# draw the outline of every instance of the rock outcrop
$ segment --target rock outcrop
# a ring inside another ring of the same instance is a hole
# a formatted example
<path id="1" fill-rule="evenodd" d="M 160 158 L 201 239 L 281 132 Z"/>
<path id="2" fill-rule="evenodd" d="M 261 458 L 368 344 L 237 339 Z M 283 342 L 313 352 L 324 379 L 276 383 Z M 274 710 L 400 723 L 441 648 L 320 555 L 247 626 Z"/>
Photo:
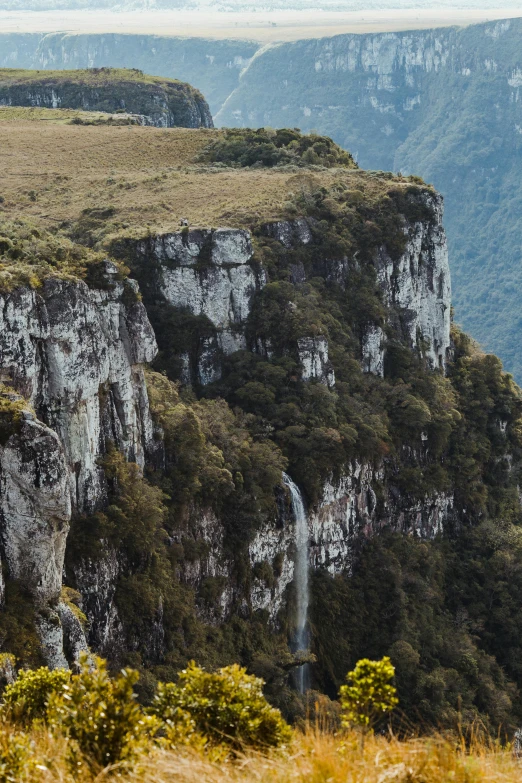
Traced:
<path id="1" fill-rule="evenodd" d="M 117 268 L 107 261 L 103 272 L 104 288 L 90 288 L 82 281 L 48 279 L 39 290 L 20 288 L 0 296 L 0 366 L 3 376 L 34 408 L 39 418 L 56 432 L 63 446 L 72 501 L 78 511 L 93 509 L 104 499 L 103 474 L 97 459 L 105 453 L 108 441 L 112 441 L 130 459 L 143 466 L 147 449 L 153 449 L 153 432 L 141 363 L 152 361 L 156 352 L 156 341 L 144 308 L 138 296 L 136 282 L 118 280 Z"/>
<path id="2" fill-rule="evenodd" d="M 40 636 L 44 658 L 52 668 L 67 667 L 69 661 L 77 660 L 80 652 L 88 648 L 81 624 L 66 604 L 61 601 L 62 578 L 66 543 L 71 513 L 71 502 L 66 459 L 62 444 L 57 434 L 36 418 L 30 408 L 20 407 L 14 411 L 9 434 L 4 423 L 4 437 L 0 450 L 0 546 L 5 575 L 9 579 L 18 581 L 34 597 L 36 629 Z M 2 392 L 2 398 L 20 403 L 23 399 L 9 392 Z"/>
<path id="3" fill-rule="evenodd" d="M 198 356 L 184 355 L 185 381 L 195 377 L 202 386 L 219 378 L 221 373 L 221 357 L 246 348 L 245 328 L 254 295 L 267 282 L 264 270 L 252 262 L 253 252 L 250 232 L 238 229 L 193 229 L 154 237 L 140 242 L 136 249 L 138 260 L 156 270 L 155 291 L 170 305 L 197 316 L 205 316 L 213 333 L 199 347 Z"/>
<path id="4" fill-rule="evenodd" d="M 354 545 L 359 536 L 372 536 L 385 526 L 409 534 L 415 534 L 425 538 L 432 538 L 454 519 L 454 501 L 451 493 L 439 493 L 414 503 L 399 494 L 395 488 L 388 484 L 384 500 L 378 501 L 374 488 L 375 482 L 381 483 L 385 477 L 384 469 L 377 470 L 368 464 L 354 463 L 350 472 L 337 481 L 325 484 L 322 497 L 317 507 L 309 511 L 309 561 L 311 569 L 324 568 L 331 574 L 350 572 L 355 552 Z M 249 550 L 252 565 L 279 561 L 279 574 L 273 586 L 269 587 L 259 582 L 255 583 L 251 594 L 252 610 L 266 609 L 274 620 L 284 603 L 286 589 L 293 579 L 295 555 L 295 522 L 286 514 L 277 524 L 268 525 L 259 530 L 251 544 Z"/>
<path id="5" fill-rule="evenodd" d="M 40 72 L 22 71 L 7 69 L 0 70 L 0 106 L 22 106 L 72 109 L 108 112 L 124 112 L 139 117 L 142 124 L 163 127 L 212 128 L 213 122 L 209 107 L 202 95 L 189 85 L 178 81 L 146 76 L 141 72 L 133 70 L 117 70 L 101 68 L 83 71 L 67 71 L 45 75 Z"/>
<path id="6" fill-rule="evenodd" d="M 56 604 L 60 596 L 65 548 L 71 513 L 71 504 L 65 455 L 60 439 L 55 432 L 39 421 L 28 409 L 22 412 L 20 422 L 13 433 L 0 448 L 0 520 L 2 551 L 9 577 L 21 581 L 34 595 L 39 605 Z"/>
<path id="7" fill-rule="evenodd" d="M 14 404 L 13 422 L 0 447 L 0 536 L 2 556 L 8 578 L 20 581 L 34 597 L 37 628 L 46 660 L 53 667 L 67 666 L 87 645 L 81 623 L 60 597 L 66 544 L 72 507 L 78 512 L 93 510 L 104 502 L 106 495 L 105 477 L 99 462 L 111 442 L 130 459 L 144 467 L 146 455 L 152 456 L 155 446 L 142 363 L 152 361 L 156 352 L 156 341 L 134 281 L 121 279 L 117 266 L 105 261 L 98 271 L 99 287 L 89 287 L 84 281 L 48 278 L 39 289 L 19 288 L 0 295 L 0 364 L 2 380 L 23 397 L 6 390 L 7 404 Z M 103 599 L 102 585 L 98 585 L 98 602 Z M 19 404 L 25 397 L 28 409 Z"/>
<path id="8" fill-rule="evenodd" d="M 451 286 L 446 235 L 442 225 L 443 207 L 442 196 L 425 194 L 425 204 L 433 214 L 433 219 L 425 222 L 407 223 L 404 229 L 407 239 L 406 250 L 398 262 L 393 262 L 385 248 L 381 249 L 377 261 L 377 275 L 385 303 L 396 311 L 404 335 L 411 348 L 425 354 L 433 367 L 445 368 L 450 341 Z M 378 338 L 375 333 L 367 350 L 373 351 L 368 363 L 379 369 L 382 363 L 375 350 Z"/>
<path id="9" fill-rule="evenodd" d="M 335 373 L 328 354 L 328 342 L 324 336 L 301 338 L 298 341 L 298 350 L 300 362 L 302 366 L 302 376 L 303 380 L 318 380 L 322 383 L 330 387 L 335 386 Z"/>

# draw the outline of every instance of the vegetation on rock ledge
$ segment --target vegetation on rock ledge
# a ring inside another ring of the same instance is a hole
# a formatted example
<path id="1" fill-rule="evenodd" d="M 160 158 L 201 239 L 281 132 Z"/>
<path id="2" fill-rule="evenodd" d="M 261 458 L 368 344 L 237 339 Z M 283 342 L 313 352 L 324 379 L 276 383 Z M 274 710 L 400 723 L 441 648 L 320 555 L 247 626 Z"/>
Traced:
<path id="1" fill-rule="evenodd" d="M 222 132 L 222 136 L 213 142 L 200 154 L 199 159 L 204 162 L 219 163 L 234 167 L 271 167 L 284 165 L 336 167 L 358 168 L 351 154 L 340 147 L 329 138 L 312 133 L 303 135 L 299 130 L 261 128 L 257 130 L 245 129 L 227 129 Z"/>

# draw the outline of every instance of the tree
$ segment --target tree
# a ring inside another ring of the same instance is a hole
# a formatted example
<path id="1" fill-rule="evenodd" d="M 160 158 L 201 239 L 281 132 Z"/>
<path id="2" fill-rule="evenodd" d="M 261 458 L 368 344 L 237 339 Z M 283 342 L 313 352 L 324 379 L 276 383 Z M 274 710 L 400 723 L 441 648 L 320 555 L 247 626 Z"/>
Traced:
<path id="1" fill-rule="evenodd" d="M 389 657 L 384 657 L 379 661 L 372 661 L 368 659 L 362 659 L 356 664 L 355 669 L 347 674 L 347 684 L 341 686 L 339 694 L 341 704 L 343 725 L 352 727 L 357 726 L 362 729 L 362 745 L 367 732 L 372 729 L 378 719 L 385 714 L 392 711 L 397 704 L 396 689 L 390 682 L 395 674 L 395 669 Z"/>

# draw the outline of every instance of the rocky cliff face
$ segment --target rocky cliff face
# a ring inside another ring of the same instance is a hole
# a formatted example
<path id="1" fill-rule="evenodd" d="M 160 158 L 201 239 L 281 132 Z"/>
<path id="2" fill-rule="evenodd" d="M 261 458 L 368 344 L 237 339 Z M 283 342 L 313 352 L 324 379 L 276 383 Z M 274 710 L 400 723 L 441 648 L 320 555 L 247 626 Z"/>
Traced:
<path id="1" fill-rule="evenodd" d="M 426 196 L 426 204 L 433 212 L 433 221 L 408 223 L 403 227 L 407 238 L 406 250 L 395 264 L 383 247 L 379 253 L 377 264 L 377 275 L 385 303 L 397 313 L 403 333 L 412 348 L 424 351 L 433 367 L 445 368 L 450 341 L 451 286 L 446 235 L 442 225 L 443 205 L 441 196 Z M 363 343 L 363 360 L 370 371 L 380 374 L 384 363 L 382 331 L 371 326 Z"/>
<path id="2" fill-rule="evenodd" d="M 350 573 L 355 555 L 355 545 L 361 536 L 368 537 L 387 527 L 408 534 L 414 534 L 428 539 L 443 531 L 445 524 L 454 520 L 454 502 L 452 493 L 437 493 L 414 504 L 386 482 L 385 471 L 366 464 L 354 463 L 350 471 L 340 479 L 324 485 L 322 498 L 316 508 L 309 510 L 309 565 L 311 569 L 325 569 L 331 574 Z M 273 621 L 284 604 L 286 591 L 294 577 L 295 549 L 295 524 L 290 515 L 284 515 L 277 525 L 269 525 L 259 530 L 249 549 L 252 566 L 271 563 L 279 558 L 279 576 L 270 588 L 260 580 L 254 580 L 251 596 L 252 610 L 267 610 Z M 375 484 L 386 487 L 384 498 L 376 499 Z M 227 594 L 223 593 L 222 600 L 226 605 Z"/>
<path id="3" fill-rule="evenodd" d="M 159 464 L 156 455 L 161 448 L 151 418 L 142 366 L 156 356 L 156 340 L 135 281 L 122 278 L 115 264 L 106 260 L 98 268 L 96 284 L 49 277 L 39 289 L 17 288 L 0 296 L 0 366 L 3 380 L 32 405 L 38 419 L 28 410 L 23 414 L 21 426 L 3 445 L 0 455 L 0 513 L 3 553 L 9 578 L 21 580 L 31 590 L 38 609 L 38 624 L 47 660 L 60 666 L 84 646 L 83 632 L 60 594 L 65 546 L 71 512 L 91 512 L 106 503 L 107 484 L 100 462 L 110 442 L 137 465 Z M 204 335 L 197 345 L 180 347 L 181 382 L 202 388 L 219 380 L 225 358 L 239 350 L 269 359 L 273 350 L 266 340 L 259 342 L 251 322 L 254 307 L 271 277 L 259 259 L 259 242 L 272 242 L 272 248 L 292 259 L 290 273 L 298 288 L 323 265 L 318 221 L 310 217 L 264 224 L 253 233 L 242 229 L 185 229 L 131 243 L 133 266 L 143 281 L 147 306 L 205 323 Z M 449 344 L 449 276 L 440 197 L 423 188 L 419 197 L 425 220 L 402 217 L 403 253 L 393 258 L 383 244 L 374 254 L 373 263 L 386 320 L 367 328 L 359 343 L 362 370 L 384 377 L 387 342 L 391 333 L 434 368 L 444 368 Z M 344 474 L 327 481 L 309 515 L 311 568 L 325 568 L 332 574 L 350 571 L 355 541 L 386 526 L 430 538 L 453 516 L 453 493 L 436 492 L 415 503 L 389 480 L 386 464 L 354 461 Z M 197 590 L 206 579 L 214 580 L 218 594 L 214 607 L 199 606 L 207 622 L 222 622 L 235 607 L 266 611 L 273 622 L 284 603 L 294 570 L 295 546 L 294 520 L 282 493 L 277 516 L 264 521 L 247 546 L 253 577 L 247 594 L 235 578 L 233 558 L 225 546 L 226 526 L 217 512 L 202 508 L 191 511 L 191 527 L 184 531 L 205 553 L 179 564 L 179 580 Z M 115 599 L 116 587 L 131 566 L 125 556 L 107 543 L 107 554 L 99 560 L 80 556 L 73 573 L 91 623 L 90 642 L 100 651 L 114 658 L 125 649 L 125 632 Z M 327 334 L 311 334 L 289 342 L 289 351 L 299 360 L 301 382 L 320 385 L 335 394 L 336 380 Z M 349 289 L 351 259 L 328 261 L 328 279 Z M 160 608 L 149 642 L 160 659 L 164 635 Z M 306 249 L 314 249 L 313 266 L 295 265 L 295 257 Z M 277 566 L 269 583 L 261 575 L 276 562 Z"/>
<path id="4" fill-rule="evenodd" d="M 206 385 L 220 378 L 222 358 L 236 351 L 247 349 L 270 357 L 272 347 L 262 341 L 253 342 L 247 327 L 255 296 L 268 282 L 266 271 L 256 260 L 253 248 L 253 239 L 249 231 L 223 228 L 186 230 L 141 240 L 132 251 L 144 286 L 154 273 L 153 293 L 174 308 L 207 319 L 213 333 L 200 340 L 195 350 L 181 354 L 182 380 Z M 398 330 L 409 347 L 426 355 L 432 367 L 444 368 L 449 347 L 451 289 L 446 238 L 442 223 L 443 205 L 441 197 L 426 191 L 422 201 L 432 218 L 423 222 L 404 222 L 405 250 L 398 260 L 392 260 L 385 247 L 380 248 L 375 259 L 378 282 L 391 324 Z M 320 336 L 299 338 L 296 345 L 304 380 L 317 379 L 331 388 L 335 385 L 335 374 L 329 358 L 327 338 Z M 314 219 L 299 218 L 262 225 L 260 234 L 274 239 L 288 252 L 314 243 Z M 362 365 L 366 371 L 383 376 L 386 339 L 383 326 L 369 324 L 361 340 Z M 328 276 L 346 285 L 347 258 L 328 262 Z M 291 267 L 291 273 L 298 284 L 306 281 L 305 268 Z"/>
<path id="5" fill-rule="evenodd" d="M 136 249 L 138 261 L 146 269 L 156 269 L 154 292 L 173 307 L 207 319 L 212 332 L 198 347 L 195 353 L 184 352 L 181 357 L 184 369 L 182 378 L 188 383 L 193 379 L 204 386 L 220 377 L 222 357 L 247 347 L 245 329 L 254 295 L 266 282 L 266 276 L 262 268 L 252 263 L 253 251 L 250 231 L 221 228 L 216 230 L 207 229 L 184 231 L 158 236 L 139 243 Z"/>
<path id="6" fill-rule="evenodd" d="M 155 447 L 142 364 L 152 360 L 156 351 L 155 338 L 133 280 L 121 281 L 116 265 L 106 262 L 100 272 L 102 288 L 90 288 L 82 281 L 47 279 L 38 291 L 20 287 L 1 295 L 0 366 L 3 380 L 24 397 L 39 417 L 39 421 L 29 407 L 17 414 L 20 422 L 0 448 L 0 522 L 2 555 L 8 578 L 20 581 L 34 597 L 44 655 L 52 666 L 67 665 L 64 649 L 73 657 L 87 645 L 82 628 L 68 606 L 60 600 L 65 549 L 72 507 L 77 513 L 99 507 L 107 497 L 105 479 L 99 460 L 106 452 L 109 442 L 142 466 Z M 23 398 L 6 391 L 15 402 Z"/>
<path id="7" fill-rule="evenodd" d="M 40 73 L 4 70 L 0 72 L 0 106 L 35 106 L 49 108 L 62 108 L 109 112 L 121 111 L 138 116 L 143 124 L 164 127 L 211 128 L 213 123 L 209 108 L 202 95 L 187 84 L 144 76 L 136 71 L 119 71 L 103 68 L 96 71 L 70 71 L 42 77 Z"/>
<path id="8" fill-rule="evenodd" d="M 135 267 L 144 285 L 153 278 L 155 308 L 169 308 L 206 319 L 214 333 L 201 339 L 196 351 L 181 353 L 181 382 L 205 386 L 221 378 L 222 358 L 238 350 L 248 350 L 265 357 L 271 357 L 271 347 L 257 341 L 248 323 L 254 304 L 270 277 L 256 258 L 257 239 L 244 229 L 193 229 L 147 238 L 133 248 Z M 426 189 L 421 200 L 430 217 L 422 221 L 403 219 L 404 252 L 394 261 L 383 245 L 374 256 L 375 274 L 387 315 L 385 323 L 368 326 L 359 346 L 363 371 L 384 377 L 387 336 L 391 329 L 411 351 L 422 354 L 433 369 L 445 369 L 450 341 L 450 280 L 446 240 L 442 223 L 442 199 Z M 442 531 L 446 523 L 454 518 L 453 492 L 436 492 L 414 502 L 389 480 L 387 466 L 355 461 L 345 474 L 325 483 L 318 504 L 309 510 L 310 568 L 325 568 L 332 574 L 350 571 L 356 541 L 385 527 L 429 538 Z M 213 611 L 202 610 L 208 621 L 219 622 L 226 618 L 234 606 L 243 605 L 246 611 L 266 610 L 273 621 L 284 603 L 294 572 L 295 544 L 294 521 L 287 504 L 281 503 L 278 517 L 265 522 L 249 544 L 248 555 L 253 572 L 277 562 L 277 574 L 269 585 L 261 578 L 254 577 L 247 597 L 235 582 L 233 560 L 224 548 L 225 530 L 221 518 L 207 508 L 192 514 L 191 528 L 183 534 L 205 544 L 205 554 L 181 566 L 180 579 L 195 588 L 209 577 L 222 585 Z M 301 380 L 335 389 L 336 380 L 326 336 L 301 337 L 294 346 L 301 366 Z M 300 218 L 261 225 L 258 234 L 276 242 L 286 252 L 293 254 L 314 244 L 317 220 Z M 328 276 L 343 286 L 349 287 L 348 259 L 328 262 Z M 307 275 L 303 266 L 300 273 L 290 272 L 298 285 L 305 284 Z M 98 622 L 101 629 L 110 624 L 111 608 Z"/>
<path id="9" fill-rule="evenodd" d="M 71 498 L 78 511 L 92 509 L 104 499 L 102 473 L 98 459 L 105 452 L 107 442 L 112 441 L 130 459 L 143 466 L 147 450 L 153 448 L 153 433 L 141 364 L 153 360 L 156 350 L 156 342 L 144 308 L 138 298 L 136 284 L 131 281 L 119 282 L 115 265 L 106 262 L 103 273 L 105 289 L 88 288 L 87 283 L 48 279 L 40 290 L 18 289 L 1 296 L 0 361 L 3 377 L 33 405 L 38 415 L 60 438 L 65 453 Z"/>
<path id="10" fill-rule="evenodd" d="M 60 68 L 111 65 L 140 67 L 149 72 L 186 79 L 204 92 L 218 125 L 298 127 L 327 134 L 353 153 L 362 167 L 417 173 L 433 184 L 446 198 L 446 223 L 452 259 L 456 318 L 482 345 L 500 355 L 508 370 L 522 378 L 522 366 L 518 349 L 517 303 L 522 285 L 517 241 L 510 228 L 518 220 L 517 193 L 521 178 L 518 150 L 522 124 L 520 90 L 522 24 L 518 18 L 461 28 L 343 36 L 286 43 L 259 48 L 250 42 L 214 42 L 139 36 L 9 36 L 1 39 L 0 60 L 7 67 Z M 501 286 L 499 279 L 511 279 L 511 285 Z"/>

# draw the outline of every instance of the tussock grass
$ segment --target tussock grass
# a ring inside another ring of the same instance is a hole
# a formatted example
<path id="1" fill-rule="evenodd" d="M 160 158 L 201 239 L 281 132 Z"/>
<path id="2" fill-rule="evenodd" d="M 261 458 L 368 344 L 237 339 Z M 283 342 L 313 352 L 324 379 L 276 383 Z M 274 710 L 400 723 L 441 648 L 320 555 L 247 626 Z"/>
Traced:
<path id="1" fill-rule="evenodd" d="M 269 169 L 233 169 L 199 164 L 196 159 L 210 143 L 221 137 L 220 130 L 200 129 L 71 125 L 55 122 L 23 120 L 23 110 L 17 110 L 14 119 L 0 111 L 0 219 L 28 218 L 41 227 L 54 230 L 64 228 L 78 220 L 84 210 L 112 206 L 116 214 L 105 229 L 106 235 L 167 231 L 177 227 L 180 217 L 187 217 L 192 225 L 242 227 L 266 219 L 277 219 L 287 216 L 288 200 L 299 188 L 302 177 L 311 176 L 318 185 L 328 187 L 339 180 L 368 197 L 384 193 L 391 185 L 403 182 L 362 171 L 311 167 L 310 171 L 288 167 Z"/>
<path id="2" fill-rule="evenodd" d="M 358 733 L 336 736 L 309 727 L 304 733 L 298 733 L 291 747 L 284 753 L 278 753 L 268 757 L 260 755 L 246 755 L 236 761 L 212 762 L 196 751 L 184 750 L 179 752 L 155 750 L 140 760 L 131 771 L 113 770 L 121 780 L 131 783 L 518 783 L 522 777 L 522 762 L 514 758 L 509 749 L 502 749 L 494 743 L 474 742 L 469 750 L 457 741 L 438 737 L 402 741 L 388 737 L 369 737 L 362 750 Z M 40 759 L 32 779 L 53 783 L 72 783 L 72 778 L 65 764 L 66 742 L 61 738 L 53 739 L 46 731 L 40 730 L 33 734 L 36 752 Z M 107 770 L 96 777 L 97 781 L 109 779 L 111 770 Z M 94 779 L 84 775 L 85 783 Z"/>

